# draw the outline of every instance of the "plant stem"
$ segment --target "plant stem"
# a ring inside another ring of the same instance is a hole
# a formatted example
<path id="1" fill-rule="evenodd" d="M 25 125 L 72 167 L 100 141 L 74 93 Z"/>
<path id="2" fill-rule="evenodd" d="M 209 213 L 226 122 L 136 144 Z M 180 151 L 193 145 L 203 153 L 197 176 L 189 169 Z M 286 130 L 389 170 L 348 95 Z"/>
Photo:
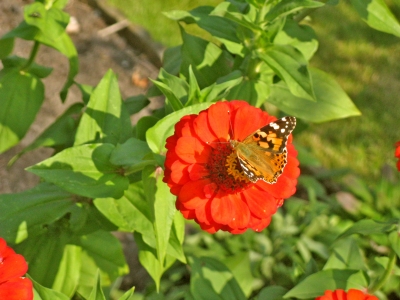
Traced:
<path id="1" fill-rule="evenodd" d="M 30 56 L 28 60 L 24 66 L 23 66 L 21 70 L 24 71 L 26 71 L 28 69 L 35 59 L 36 55 L 37 55 L 40 44 L 39 42 L 35 41 L 34 45 L 30 54 Z"/>
<path id="2" fill-rule="evenodd" d="M 389 261 L 386 269 L 380 280 L 370 289 L 369 290 L 370 293 L 373 293 L 380 289 L 384 284 L 391 274 L 393 269 L 396 264 L 396 253 L 392 250 L 389 256 Z"/>

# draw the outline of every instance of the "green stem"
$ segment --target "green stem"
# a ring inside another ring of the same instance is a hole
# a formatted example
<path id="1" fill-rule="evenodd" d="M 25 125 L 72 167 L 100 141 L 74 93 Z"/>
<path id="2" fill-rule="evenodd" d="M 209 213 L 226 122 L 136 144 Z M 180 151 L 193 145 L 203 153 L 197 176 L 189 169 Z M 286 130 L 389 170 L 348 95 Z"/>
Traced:
<path id="1" fill-rule="evenodd" d="M 380 280 L 370 289 L 369 288 L 369 293 L 373 294 L 374 293 L 382 287 L 392 273 L 393 269 L 396 264 L 396 260 L 397 256 L 395 252 L 392 250 L 389 256 L 389 261 L 386 269 Z"/>
<path id="2" fill-rule="evenodd" d="M 31 65 L 35 59 L 38 52 L 38 51 L 40 44 L 39 42 L 35 41 L 34 45 L 30 54 L 30 56 L 28 60 L 24 66 L 23 66 L 21 70 L 24 71 L 26 71 Z"/>

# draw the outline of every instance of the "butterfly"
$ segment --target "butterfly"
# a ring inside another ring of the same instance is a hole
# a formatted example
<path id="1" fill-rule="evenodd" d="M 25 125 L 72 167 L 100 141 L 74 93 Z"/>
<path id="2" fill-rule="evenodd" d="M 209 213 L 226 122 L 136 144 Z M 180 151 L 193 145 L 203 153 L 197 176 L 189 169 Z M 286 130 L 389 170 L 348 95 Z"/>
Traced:
<path id="1" fill-rule="evenodd" d="M 276 182 L 278 178 L 282 173 L 287 161 L 287 151 L 286 146 L 288 138 L 290 134 L 296 126 L 296 117 L 283 117 L 257 130 L 245 138 L 242 142 L 234 140 L 230 140 L 230 143 L 237 155 L 239 163 L 244 173 L 248 178 L 253 183 L 259 180 L 263 180 L 268 183 L 272 184 Z"/>

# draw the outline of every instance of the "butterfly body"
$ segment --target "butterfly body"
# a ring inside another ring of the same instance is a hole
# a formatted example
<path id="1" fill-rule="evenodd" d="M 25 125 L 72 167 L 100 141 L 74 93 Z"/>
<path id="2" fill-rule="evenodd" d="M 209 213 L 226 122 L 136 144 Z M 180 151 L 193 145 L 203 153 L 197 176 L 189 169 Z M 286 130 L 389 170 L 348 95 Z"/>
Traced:
<path id="1" fill-rule="evenodd" d="M 257 130 L 248 136 L 242 141 L 230 140 L 230 143 L 237 155 L 239 163 L 244 173 L 252 183 L 261 180 L 271 184 L 276 183 L 277 179 L 282 173 L 287 161 L 287 151 L 286 146 L 288 137 L 295 127 L 296 125 L 296 121 L 295 117 L 284 117 Z"/>

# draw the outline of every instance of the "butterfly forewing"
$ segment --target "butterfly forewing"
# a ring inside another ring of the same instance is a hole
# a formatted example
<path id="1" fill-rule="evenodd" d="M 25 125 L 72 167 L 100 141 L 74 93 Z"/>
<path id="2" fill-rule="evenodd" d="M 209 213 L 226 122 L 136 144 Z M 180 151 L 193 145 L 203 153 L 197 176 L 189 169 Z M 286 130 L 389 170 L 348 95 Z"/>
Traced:
<path id="1" fill-rule="evenodd" d="M 277 179 L 282 173 L 287 161 L 287 154 L 286 145 L 288 137 L 293 130 L 296 124 L 296 119 L 293 117 L 284 117 L 257 130 L 245 138 L 243 142 L 235 141 L 231 141 L 231 145 L 236 151 L 241 168 L 250 181 L 255 182 L 260 179 L 270 183 L 275 183 Z"/>

